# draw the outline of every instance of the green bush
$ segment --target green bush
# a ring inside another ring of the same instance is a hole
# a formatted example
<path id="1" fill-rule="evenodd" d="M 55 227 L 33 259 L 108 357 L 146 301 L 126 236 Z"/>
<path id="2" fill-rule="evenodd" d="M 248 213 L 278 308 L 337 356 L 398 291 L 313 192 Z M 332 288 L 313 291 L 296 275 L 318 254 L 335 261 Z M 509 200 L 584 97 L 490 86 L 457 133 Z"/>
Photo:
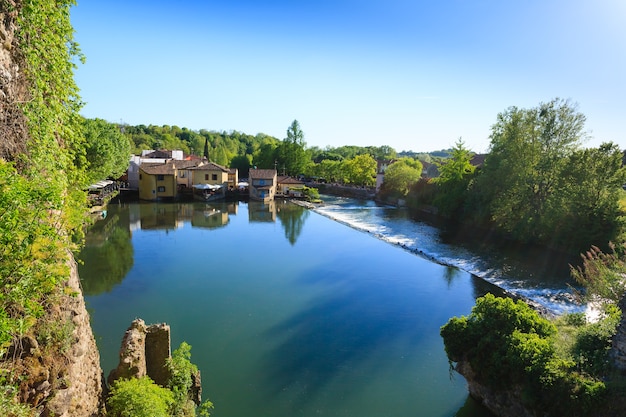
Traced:
<path id="1" fill-rule="evenodd" d="M 172 406 L 172 415 L 176 417 L 190 417 L 195 416 L 196 410 L 196 406 L 190 395 L 193 384 L 193 375 L 199 375 L 199 371 L 196 365 L 191 362 L 191 346 L 185 342 L 182 342 L 178 349 L 174 350 L 170 359 L 168 359 L 167 366 L 171 375 L 167 385 L 173 394 L 174 402 Z M 206 401 L 198 408 L 198 414 L 204 417 L 208 417 L 213 406 L 210 401 Z"/>
<path id="2" fill-rule="evenodd" d="M 149 377 L 146 376 L 141 378 L 121 379 L 115 382 L 112 387 L 110 395 L 107 401 L 108 412 L 111 417 L 170 417 L 170 409 L 174 403 L 174 395 L 169 389 L 161 387 L 154 383 Z"/>
<path id="3" fill-rule="evenodd" d="M 521 301 L 515 302 L 508 298 L 499 298 L 487 293 L 486 297 L 478 298 L 470 316 L 450 319 L 442 328 L 441 332 L 448 357 L 452 362 L 465 361 L 469 362 L 479 382 L 497 390 L 517 387 L 521 388 L 523 394 L 521 400 L 527 407 L 554 415 L 584 415 L 600 400 L 606 388 L 603 382 L 591 376 L 574 361 L 557 355 L 555 345 L 556 326 Z M 613 314 L 613 325 L 604 323 L 597 326 L 583 326 L 575 346 L 579 347 L 579 357 L 588 358 L 587 361 L 595 363 L 594 354 L 606 351 L 607 342 L 616 322 Z"/>

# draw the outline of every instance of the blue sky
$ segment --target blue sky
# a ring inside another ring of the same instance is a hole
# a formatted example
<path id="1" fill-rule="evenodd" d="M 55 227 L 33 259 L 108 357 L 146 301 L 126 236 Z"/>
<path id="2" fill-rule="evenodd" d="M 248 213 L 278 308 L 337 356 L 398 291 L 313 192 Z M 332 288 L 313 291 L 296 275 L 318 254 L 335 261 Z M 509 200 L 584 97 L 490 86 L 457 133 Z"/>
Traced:
<path id="1" fill-rule="evenodd" d="M 473 152 L 488 151 L 490 129 L 499 113 L 511 106 L 530 108 L 558 97 L 571 100 L 587 118 L 586 127 L 592 138 L 584 144 L 591 147 L 610 140 L 626 149 L 626 3 L 622 0 L 358 0 L 218 0 L 165 2 L 158 0 L 79 0 L 71 13 L 76 38 L 87 60 L 75 73 L 85 106 L 82 115 L 131 124 L 175 125 L 196 130 L 235 130 L 250 134 L 265 133 L 282 139 L 294 118 L 300 122 L 308 146 L 392 146 L 395 150 L 431 151 L 451 147 L 460 137 Z"/>

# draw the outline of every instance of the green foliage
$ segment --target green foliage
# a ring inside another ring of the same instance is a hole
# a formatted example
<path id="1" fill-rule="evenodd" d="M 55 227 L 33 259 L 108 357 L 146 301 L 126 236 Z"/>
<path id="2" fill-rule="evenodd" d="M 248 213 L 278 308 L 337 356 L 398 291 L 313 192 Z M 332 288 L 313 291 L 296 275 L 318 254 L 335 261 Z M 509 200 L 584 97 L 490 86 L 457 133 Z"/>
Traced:
<path id="1" fill-rule="evenodd" d="M 113 417 L 171 417 L 170 410 L 174 403 L 174 394 L 166 388 L 161 387 L 154 383 L 148 376 L 140 378 L 126 379 L 121 379 L 117 381 L 112 385 L 110 395 L 107 401 L 107 407 L 109 415 Z"/>
<path id="2" fill-rule="evenodd" d="M 513 107 L 498 116 L 498 122 L 492 127 L 491 142 L 491 151 L 472 189 L 475 198 L 472 209 L 474 213 L 492 222 L 498 229 L 519 241 L 554 246 L 571 251 L 579 251 L 593 244 L 604 245 L 624 232 L 619 199 L 622 185 L 626 179 L 621 163 L 621 153 L 616 145 L 604 144 L 597 149 L 580 150 L 581 143 L 586 137 L 584 130 L 585 116 L 577 111 L 576 106 L 567 101 L 556 99 L 532 109 L 520 109 Z"/>
<path id="3" fill-rule="evenodd" d="M 7 417 L 30 417 L 34 415 L 34 411 L 28 405 L 15 402 L 15 388 L 11 386 L 0 383 L 0 415 Z"/>
<path id="4" fill-rule="evenodd" d="M 433 180 L 437 187 L 437 189 L 433 204 L 438 207 L 440 214 L 447 216 L 461 216 L 465 201 L 467 200 L 471 181 L 474 176 L 475 167 L 470 164 L 472 153 L 466 148 L 463 141 L 459 139 L 452 150 L 449 158 L 438 164 L 440 173 L 439 177 Z"/>
<path id="5" fill-rule="evenodd" d="M 23 334 L 43 312 L 42 299 L 56 288 L 57 284 L 68 276 L 69 269 L 65 262 L 67 255 L 64 239 L 59 237 L 58 226 L 51 221 L 59 220 L 50 214 L 60 208 L 61 198 L 57 191 L 49 188 L 46 184 L 29 181 L 17 173 L 13 166 L 0 160 L 0 354 L 4 352 L 9 343 L 15 335 Z"/>
<path id="6" fill-rule="evenodd" d="M 287 130 L 287 136 L 278 146 L 276 150 L 276 162 L 278 171 L 284 174 L 293 176 L 303 174 L 307 168 L 307 166 L 310 162 L 310 157 L 305 148 L 306 144 L 304 140 L 304 134 L 297 120 L 294 120 Z"/>
<path id="7" fill-rule="evenodd" d="M 376 168 L 377 164 L 373 157 L 368 154 L 361 155 L 358 155 L 351 159 L 342 162 L 342 170 L 343 170 L 346 182 L 353 185 L 370 187 L 375 185 Z"/>
<path id="8" fill-rule="evenodd" d="M 83 122 L 83 130 L 86 140 L 86 156 L 88 164 L 87 171 L 87 180 L 89 184 L 109 178 L 118 178 L 128 169 L 131 152 L 131 147 L 128 138 L 122 134 L 117 126 L 109 123 L 101 119 L 85 119 Z"/>
<path id="9" fill-rule="evenodd" d="M 422 171 L 422 163 L 411 158 L 400 158 L 400 159 L 388 166 L 385 171 L 384 180 L 381 191 L 382 194 L 389 195 L 394 197 L 403 198 L 407 195 L 411 188 L 421 179 Z"/>
<path id="10" fill-rule="evenodd" d="M 599 379 L 586 374 L 590 367 L 582 368 L 580 364 L 567 357 L 560 357 L 555 346 L 556 326 L 543 318 L 521 301 L 515 302 L 507 298 L 498 298 L 488 294 L 478 299 L 469 317 L 452 318 L 440 329 L 447 355 L 451 361 L 468 361 L 476 375 L 479 382 L 495 388 L 507 387 L 511 389 L 519 386 L 524 394 L 522 400 L 526 406 L 553 415 L 584 415 L 598 403 L 605 391 L 605 385 Z M 602 352 L 606 352 L 607 335 L 611 326 L 601 329 L 587 328 L 587 337 L 580 336 L 577 353 L 591 362 L 600 345 Z"/>
<path id="11" fill-rule="evenodd" d="M 171 375 L 167 385 L 173 395 L 173 402 L 171 406 L 171 415 L 176 417 L 195 416 L 196 407 L 190 396 L 193 384 L 193 375 L 199 375 L 198 367 L 191 362 L 191 346 L 185 342 L 182 342 L 178 349 L 174 350 L 166 365 Z M 199 408 L 200 415 L 204 415 L 209 416 L 209 411 L 213 406 L 210 401 L 205 401 Z"/>
<path id="12" fill-rule="evenodd" d="M 575 342 L 572 348 L 572 354 L 581 371 L 591 374 L 600 375 L 605 374 L 610 368 L 609 352 L 611 348 L 611 341 L 621 318 L 621 313 L 616 305 L 610 305 L 601 319 L 596 322 L 580 326 Z"/>
<path id="13" fill-rule="evenodd" d="M 597 246 L 592 246 L 590 250 L 581 255 L 583 261 L 582 265 L 576 267 L 570 266 L 570 270 L 573 277 L 577 282 L 586 288 L 586 301 L 595 301 L 603 303 L 617 304 L 623 297 L 626 292 L 626 285 L 624 281 L 624 274 L 626 274 L 626 261 L 623 254 L 618 252 L 615 246 L 611 244 L 611 253 L 603 253 Z M 624 251 L 623 246 L 620 250 Z"/>

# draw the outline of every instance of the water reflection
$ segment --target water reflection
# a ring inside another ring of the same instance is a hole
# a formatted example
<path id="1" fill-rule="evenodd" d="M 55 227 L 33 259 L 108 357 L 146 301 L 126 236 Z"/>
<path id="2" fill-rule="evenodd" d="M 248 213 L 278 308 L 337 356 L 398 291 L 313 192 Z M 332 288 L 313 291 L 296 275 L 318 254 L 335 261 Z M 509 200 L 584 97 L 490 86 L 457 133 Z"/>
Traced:
<path id="1" fill-rule="evenodd" d="M 133 265 L 134 257 L 129 228 L 128 209 L 109 216 L 95 224 L 86 236 L 85 245 L 78 258 L 84 262 L 78 262 L 78 268 L 84 294 L 89 296 L 111 291 L 114 286 L 121 283 Z"/>
<path id="2" fill-rule="evenodd" d="M 276 201 L 272 200 L 273 201 L 263 202 L 251 200 L 248 203 L 248 208 L 249 222 L 276 222 Z"/>
<path id="3" fill-rule="evenodd" d="M 302 231 L 305 222 L 309 215 L 309 210 L 301 206 L 284 201 L 278 201 L 277 215 L 285 231 L 285 236 L 293 247 Z"/>
<path id="4" fill-rule="evenodd" d="M 85 295 L 97 295 L 109 291 L 123 280 L 133 265 L 132 233 L 137 230 L 170 232 L 189 224 L 194 228 L 215 229 L 226 227 L 229 223 L 230 215 L 238 215 L 240 202 L 190 203 L 137 203 L 125 204 L 114 202 L 108 206 L 108 216 L 97 221 L 87 232 L 84 247 L 79 255 L 79 271 Z M 278 217 L 285 231 L 285 238 L 294 246 L 302 230 L 309 213 L 302 207 L 285 201 L 257 202 L 251 200 L 248 204 L 248 222 L 275 222 Z"/>

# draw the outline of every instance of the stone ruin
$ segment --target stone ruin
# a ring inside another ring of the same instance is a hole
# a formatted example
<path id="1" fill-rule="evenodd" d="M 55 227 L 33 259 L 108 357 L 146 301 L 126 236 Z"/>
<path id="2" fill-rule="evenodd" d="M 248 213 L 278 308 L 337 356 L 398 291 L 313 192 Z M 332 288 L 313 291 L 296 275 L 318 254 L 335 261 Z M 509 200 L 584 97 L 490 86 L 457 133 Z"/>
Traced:
<path id="1" fill-rule="evenodd" d="M 167 361 L 171 356 L 170 326 L 164 323 L 148 325 L 141 319 L 135 319 L 125 333 L 121 345 L 119 356 L 119 365 L 111 371 L 107 379 L 109 386 L 119 378 L 127 379 L 148 376 L 158 385 L 165 387 L 171 375 L 167 366 Z M 200 372 L 191 376 L 194 384 L 191 390 L 191 398 L 198 405 L 201 401 L 201 385 Z"/>

